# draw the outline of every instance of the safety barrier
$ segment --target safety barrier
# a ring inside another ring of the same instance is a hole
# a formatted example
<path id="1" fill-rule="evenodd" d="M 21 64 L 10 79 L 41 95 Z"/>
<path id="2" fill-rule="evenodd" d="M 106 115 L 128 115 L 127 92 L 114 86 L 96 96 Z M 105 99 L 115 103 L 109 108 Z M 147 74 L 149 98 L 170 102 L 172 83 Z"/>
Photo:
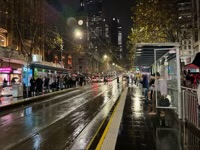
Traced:
<path id="1" fill-rule="evenodd" d="M 195 89 L 193 89 L 185 87 L 181 87 L 182 95 L 182 107 L 183 121 L 186 121 L 194 125 L 195 127 L 200 128 L 199 123 L 200 119 L 199 112 L 199 107 L 198 103 L 197 90 Z"/>

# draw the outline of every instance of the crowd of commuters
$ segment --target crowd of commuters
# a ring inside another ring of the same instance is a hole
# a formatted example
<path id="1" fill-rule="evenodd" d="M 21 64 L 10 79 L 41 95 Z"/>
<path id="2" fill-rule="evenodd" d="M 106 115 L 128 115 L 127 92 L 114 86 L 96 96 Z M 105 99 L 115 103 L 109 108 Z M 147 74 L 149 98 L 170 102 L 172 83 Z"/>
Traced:
<path id="1" fill-rule="evenodd" d="M 73 74 L 71 75 L 67 75 L 55 76 L 51 75 L 48 77 L 46 76 L 42 78 L 41 76 L 37 77 L 36 80 L 33 76 L 30 80 L 30 95 L 32 96 L 42 94 L 43 92 L 46 93 L 54 91 L 62 90 L 65 89 L 75 87 L 78 85 L 82 86 L 83 85 L 89 84 L 90 82 L 89 83 L 90 78 L 83 75 L 77 75 Z"/>

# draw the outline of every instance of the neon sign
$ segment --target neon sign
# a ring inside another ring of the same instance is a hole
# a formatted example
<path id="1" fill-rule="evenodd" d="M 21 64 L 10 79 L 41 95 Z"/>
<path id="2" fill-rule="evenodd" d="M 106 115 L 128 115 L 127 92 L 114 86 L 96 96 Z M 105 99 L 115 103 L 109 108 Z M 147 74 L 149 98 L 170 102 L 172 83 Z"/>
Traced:
<path id="1" fill-rule="evenodd" d="M 11 73 L 12 71 L 12 67 L 7 67 L 3 68 L 0 68 L 0 73 Z"/>

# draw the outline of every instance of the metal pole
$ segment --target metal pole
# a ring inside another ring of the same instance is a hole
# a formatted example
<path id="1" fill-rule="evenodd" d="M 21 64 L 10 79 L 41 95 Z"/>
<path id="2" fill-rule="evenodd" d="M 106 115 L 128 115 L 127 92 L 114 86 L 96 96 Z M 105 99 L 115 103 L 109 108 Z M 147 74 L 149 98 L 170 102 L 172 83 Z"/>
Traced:
<path id="1" fill-rule="evenodd" d="M 181 111 L 181 79 L 180 72 L 181 74 L 180 69 L 180 57 L 179 52 L 179 48 L 177 45 L 176 50 L 176 56 L 177 70 L 177 78 L 178 92 L 178 118 L 181 119 L 182 118 Z"/>
<path id="2" fill-rule="evenodd" d="M 185 117 L 186 119 L 185 114 L 185 90 L 182 90 L 182 105 L 183 103 L 182 108 L 182 119 L 184 123 L 185 121 Z"/>
<path id="3" fill-rule="evenodd" d="M 29 90 L 28 85 L 29 85 L 28 74 L 29 67 L 28 66 L 28 56 L 26 57 L 27 59 L 27 69 L 26 74 L 27 80 L 26 93 L 26 95 L 27 99 L 29 95 L 27 94 L 29 93 L 28 90 Z"/>
<path id="4" fill-rule="evenodd" d="M 156 71 L 157 73 L 157 65 L 156 52 L 157 52 L 155 48 L 154 51 L 154 56 L 155 70 L 155 99 L 153 100 L 156 101 L 156 103 L 154 102 L 154 104 L 152 105 L 156 105 L 156 106 L 153 106 L 153 109 L 154 109 L 153 112 L 157 112 L 156 111 L 157 106 L 157 93 L 158 88 L 157 90 L 158 86 L 157 84 L 158 82 L 156 78 L 157 78 Z"/>

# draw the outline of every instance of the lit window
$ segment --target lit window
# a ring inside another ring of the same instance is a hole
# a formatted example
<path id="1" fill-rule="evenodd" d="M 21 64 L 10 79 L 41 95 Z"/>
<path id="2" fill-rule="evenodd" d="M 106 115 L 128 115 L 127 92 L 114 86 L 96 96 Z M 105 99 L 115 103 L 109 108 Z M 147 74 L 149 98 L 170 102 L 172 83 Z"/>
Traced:
<path id="1" fill-rule="evenodd" d="M 1 46 L 5 47 L 6 45 L 6 38 L 1 35 L 0 36 L 0 46 Z"/>

